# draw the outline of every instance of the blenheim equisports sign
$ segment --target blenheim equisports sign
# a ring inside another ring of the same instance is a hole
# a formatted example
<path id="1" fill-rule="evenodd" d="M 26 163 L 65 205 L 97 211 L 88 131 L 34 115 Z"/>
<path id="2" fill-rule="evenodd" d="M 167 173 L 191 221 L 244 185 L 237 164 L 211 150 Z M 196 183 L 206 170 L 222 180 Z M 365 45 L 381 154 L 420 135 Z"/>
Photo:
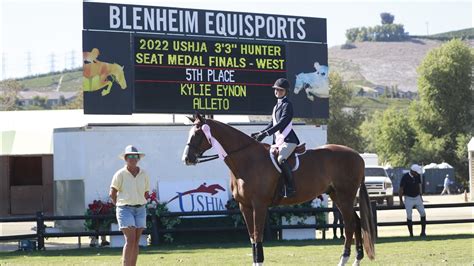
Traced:
<path id="1" fill-rule="evenodd" d="M 190 113 L 197 111 L 208 114 L 270 114 L 275 101 L 272 85 L 277 78 L 286 77 L 292 85 L 289 96 L 294 104 L 295 117 L 328 117 L 328 103 L 329 91 L 326 34 L 326 19 L 316 18 L 186 9 L 84 2 L 84 23 L 83 40 L 84 74 L 83 86 L 85 114 Z"/>

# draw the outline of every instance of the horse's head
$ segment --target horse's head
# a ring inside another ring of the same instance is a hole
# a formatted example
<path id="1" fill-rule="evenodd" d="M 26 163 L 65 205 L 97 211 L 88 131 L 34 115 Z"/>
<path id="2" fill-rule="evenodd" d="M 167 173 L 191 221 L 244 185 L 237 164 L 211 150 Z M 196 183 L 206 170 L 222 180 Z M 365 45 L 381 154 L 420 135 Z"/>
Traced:
<path id="1" fill-rule="evenodd" d="M 188 117 L 193 123 L 193 127 L 190 129 L 188 141 L 185 147 L 182 158 L 183 162 L 187 165 L 194 165 L 198 163 L 198 158 L 202 156 L 203 153 L 212 147 L 203 130 L 203 126 L 207 126 L 205 119 L 199 114 L 197 114 L 193 117 Z"/>
<path id="2" fill-rule="evenodd" d="M 328 74 L 328 66 L 322 65 L 320 65 L 317 71 L 320 76 L 325 77 L 327 78 Z"/>
<path id="3" fill-rule="evenodd" d="M 303 89 L 304 89 L 304 82 L 302 77 L 301 77 L 303 73 L 299 73 L 301 74 L 296 75 L 296 80 L 294 89 L 294 93 L 297 94 Z"/>
<path id="4" fill-rule="evenodd" d="M 115 80 L 120 86 L 122 89 L 126 89 L 127 87 L 127 86 L 124 73 L 123 66 L 121 66 L 115 63 L 112 68 L 111 70 L 111 74 L 114 76 Z"/>

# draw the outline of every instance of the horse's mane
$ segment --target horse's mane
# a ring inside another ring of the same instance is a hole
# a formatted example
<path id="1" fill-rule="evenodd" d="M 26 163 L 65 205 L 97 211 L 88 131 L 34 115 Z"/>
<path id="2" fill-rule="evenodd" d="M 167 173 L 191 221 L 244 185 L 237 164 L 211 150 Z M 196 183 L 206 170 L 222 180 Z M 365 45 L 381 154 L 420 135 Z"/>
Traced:
<path id="1" fill-rule="evenodd" d="M 255 140 L 241 131 L 231 126 L 216 120 L 212 119 L 206 119 L 207 123 L 212 122 L 210 123 L 214 123 L 226 129 L 231 131 L 237 135 L 249 141 L 255 141 Z M 211 125 L 211 129 L 212 131 L 212 127 Z"/>

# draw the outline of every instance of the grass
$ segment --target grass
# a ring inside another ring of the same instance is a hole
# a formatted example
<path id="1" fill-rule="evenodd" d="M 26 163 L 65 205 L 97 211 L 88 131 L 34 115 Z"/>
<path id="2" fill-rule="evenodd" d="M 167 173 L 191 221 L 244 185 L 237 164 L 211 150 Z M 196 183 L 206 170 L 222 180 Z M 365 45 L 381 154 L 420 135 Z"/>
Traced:
<path id="1" fill-rule="evenodd" d="M 430 236 L 426 238 L 409 238 L 405 237 L 385 238 L 380 238 L 376 246 L 376 261 L 370 261 L 366 258 L 362 261 L 368 265 L 473 265 L 473 244 L 474 235 L 470 234 L 447 236 Z M 138 265 L 233 265 L 250 265 L 252 258 L 250 244 L 240 242 L 229 244 L 204 244 L 182 245 L 167 245 L 142 249 L 138 261 Z M 313 240 L 311 241 L 281 241 L 264 243 L 265 251 L 265 265 L 336 265 L 342 250 L 342 242 L 338 240 Z M 121 250 L 117 248 L 106 248 L 100 249 L 89 248 L 83 249 L 33 252 L 29 253 L 21 252 L 0 253 L 0 265 L 116 265 L 120 263 Z M 349 263 L 354 261 L 354 250 Z"/>
<path id="2" fill-rule="evenodd" d="M 33 90 L 49 90 L 56 89 L 61 76 L 64 76 L 62 81 L 60 91 L 77 91 L 82 88 L 82 70 L 79 71 L 75 71 L 50 75 L 43 75 L 39 77 L 26 78 L 19 81 L 24 87 Z"/>
<path id="3" fill-rule="evenodd" d="M 369 114 L 378 111 L 382 111 L 390 107 L 395 107 L 396 109 L 407 110 L 411 101 L 410 99 L 398 98 L 385 98 L 381 97 L 377 98 L 361 97 L 353 97 L 350 106 L 360 106 L 364 112 Z"/>
<path id="4" fill-rule="evenodd" d="M 469 28 L 465 29 L 454 31 L 447 32 L 436 34 L 424 36 L 417 36 L 420 38 L 432 39 L 446 41 L 444 40 L 449 40 L 454 38 L 469 39 L 474 39 L 474 28 Z"/>

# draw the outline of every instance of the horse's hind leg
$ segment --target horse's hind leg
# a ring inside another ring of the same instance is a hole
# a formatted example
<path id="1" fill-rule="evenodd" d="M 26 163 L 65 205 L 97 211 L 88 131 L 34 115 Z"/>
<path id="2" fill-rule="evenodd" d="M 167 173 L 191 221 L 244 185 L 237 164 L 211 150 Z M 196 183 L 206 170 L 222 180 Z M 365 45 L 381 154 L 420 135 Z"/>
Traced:
<path id="1" fill-rule="evenodd" d="M 352 202 L 351 200 L 350 203 L 348 203 L 340 204 L 340 210 L 344 220 L 345 238 L 343 258 L 341 258 L 341 262 L 344 262 L 340 265 L 344 265 L 347 261 L 350 255 L 353 236 L 355 229 L 355 221 L 353 213 L 354 212 Z"/>
<path id="2" fill-rule="evenodd" d="M 311 93 L 310 91 L 311 87 L 309 87 L 305 89 L 306 94 L 308 99 L 312 101 L 314 101 L 314 97 Z"/>
<path id="3" fill-rule="evenodd" d="M 343 217 L 344 223 L 345 235 L 344 250 L 338 265 L 345 265 L 349 259 L 351 251 L 351 246 L 354 232 L 356 226 L 355 221 L 353 204 L 353 200 L 345 197 L 341 197 L 342 194 L 337 194 L 334 190 L 330 195 L 331 199 L 335 202 L 341 213 Z"/>
<path id="4" fill-rule="evenodd" d="M 353 266 L 360 265 L 360 261 L 362 260 L 364 256 L 362 239 L 361 226 L 361 222 L 359 217 L 355 211 L 352 213 L 354 214 L 355 224 L 355 237 L 356 251 L 357 253 L 356 258 L 353 264 Z"/>

